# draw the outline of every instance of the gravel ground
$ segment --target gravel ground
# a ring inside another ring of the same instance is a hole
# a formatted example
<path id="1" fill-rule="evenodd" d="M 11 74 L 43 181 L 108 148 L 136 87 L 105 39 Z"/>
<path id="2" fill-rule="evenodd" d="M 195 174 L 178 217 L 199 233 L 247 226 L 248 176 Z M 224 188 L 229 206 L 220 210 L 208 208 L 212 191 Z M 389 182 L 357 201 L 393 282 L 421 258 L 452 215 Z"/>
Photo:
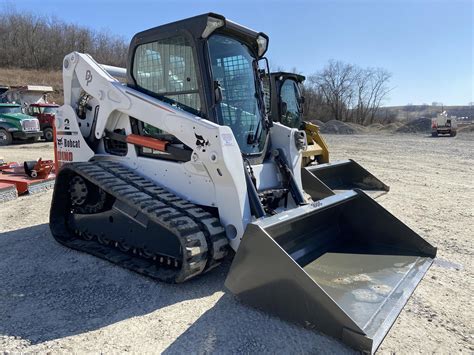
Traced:
<path id="1" fill-rule="evenodd" d="M 229 263 L 200 278 L 178 286 L 159 283 L 119 268 L 97 258 L 67 249 L 53 241 L 48 228 L 49 206 L 52 194 L 48 193 L 23 198 L 0 205 L 0 351 L 27 352 L 133 352 L 200 353 L 207 352 L 228 353 L 233 352 L 256 353 L 348 353 L 353 352 L 335 340 L 279 320 L 239 304 L 223 286 Z M 471 238 L 474 234 L 474 190 L 472 178 L 474 173 L 474 140 L 472 135 L 434 139 L 421 135 L 359 135 L 343 136 L 327 135 L 332 159 L 353 158 L 392 187 L 390 193 L 377 199 L 381 204 L 438 248 L 438 258 L 409 301 L 379 349 L 381 353 L 433 352 L 446 353 L 461 351 L 472 353 L 474 349 L 473 312 L 473 254 Z M 0 155 L 8 161 L 52 157 L 52 144 L 39 143 L 0 148 Z"/>

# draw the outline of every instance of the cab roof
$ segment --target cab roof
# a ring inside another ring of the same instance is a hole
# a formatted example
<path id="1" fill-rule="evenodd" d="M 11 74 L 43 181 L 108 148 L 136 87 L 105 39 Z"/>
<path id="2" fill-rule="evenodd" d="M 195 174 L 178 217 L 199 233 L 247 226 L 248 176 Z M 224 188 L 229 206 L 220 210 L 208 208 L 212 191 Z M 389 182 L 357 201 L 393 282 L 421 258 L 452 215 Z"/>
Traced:
<path id="1" fill-rule="evenodd" d="M 305 81 L 306 77 L 302 75 L 295 73 L 280 71 L 278 72 L 272 72 L 271 75 L 277 78 L 282 77 L 285 79 L 289 78 L 294 80 L 300 83 L 302 83 Z"/>

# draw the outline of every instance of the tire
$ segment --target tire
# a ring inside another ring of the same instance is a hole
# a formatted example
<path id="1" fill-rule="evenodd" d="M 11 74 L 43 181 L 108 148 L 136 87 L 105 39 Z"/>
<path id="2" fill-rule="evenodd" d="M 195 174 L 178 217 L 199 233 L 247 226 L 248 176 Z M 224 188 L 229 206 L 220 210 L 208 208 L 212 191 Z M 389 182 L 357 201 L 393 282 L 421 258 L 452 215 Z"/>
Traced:
<path id="1" fill-rule="evenodd" d="M 438 137 L 438 133 L 436 132 L 432 132 L 432 137 Z"/>
<path id="2" fill-rule="evenodd" d="M 4 129 L 0 129 L 0 146 L 4 146 L 9 145 L 12 143 L 12 137 L 11 133 Z"/>
<path id="3" fill-rule="evenodd" d="M 451 137 L 455 137 L 457 135 L 457 131 L 451 131 L 450 134 Z"/>
<path id="4" fill-rule="evenodd" d="M 52 142 L 53 140 L 53 129 L 48 127 L 43 130 L 43 135 L 44 139 L 48 142 Z"/>

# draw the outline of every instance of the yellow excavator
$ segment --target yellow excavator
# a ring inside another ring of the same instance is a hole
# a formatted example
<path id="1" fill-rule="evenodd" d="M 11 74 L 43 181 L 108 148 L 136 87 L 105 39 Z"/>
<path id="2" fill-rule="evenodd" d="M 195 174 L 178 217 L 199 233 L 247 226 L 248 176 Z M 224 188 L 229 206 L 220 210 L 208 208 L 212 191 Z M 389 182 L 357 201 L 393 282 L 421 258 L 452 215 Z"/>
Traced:
<path id="1" fill-rule="evenodd" d="M 288 127 L 305 130 L 307 146 L 302 155 L 302 166 L 320 180 L 322 189 L 329 189 L 336 192 L 358 188 L 375 198 L 389 192 L 389 187 L 352 159 L 330 162 L 328 146 L 321 135 L 319 126 L 309 121 L 303 121 L 303 111 L 304 97 L 302 93 L 302 85 L 305 80 L 304 76 L 299 74 L 279 71 L 271 73 L 269 77 L 270 95 L 270 113 L 274 122 L 279 122 Z"/>

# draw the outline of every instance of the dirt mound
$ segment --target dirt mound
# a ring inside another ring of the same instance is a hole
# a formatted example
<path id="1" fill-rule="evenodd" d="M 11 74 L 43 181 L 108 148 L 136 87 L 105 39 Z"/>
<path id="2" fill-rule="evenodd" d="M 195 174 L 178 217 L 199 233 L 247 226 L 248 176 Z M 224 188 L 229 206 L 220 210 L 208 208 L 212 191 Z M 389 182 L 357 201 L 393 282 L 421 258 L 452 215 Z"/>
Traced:
<path id="1" fill-rule="evenodd" d="M 320 127 L 324 126 L 325 124 L 324 122 L 316 119 L 317 120 L 312 120 L 311 122 L 319 126 Z"/>
<path id="2" fill-rule="evenodd" d="M 381 130 L 384 126 L 380 123 L 373 123 L 367 127 L 369 128 L 369 129 L 373 131 Z"/>
<path id="3" fill-rule="evenodd" d="M 473 134 L 474 132 L 474 124 L 471 124 L 466 126 L 460 127 L 458 129 L 458 133 L 465 134 Z"/>
<path id="4" fill-rule="evenodd" d="M 389 133 L 393 133 L 397 131 L 398 129 L 404 125 L 402 122 L 394 122 L 386 125 L 382 125 L 380 131 L 383 131 Z"/>
<path id="5" fill-rule="evenodd" d="M 396 130 L 397 133 L 427 133 L 431 132 L 431 119 L 427 118 L 417 118 L 406 123 L 397 129 Z"/>
<path id="6" fill-rule="evenodd" d="M 344 122 L 339 121 L 335 120 L 331 120 L 320 126 L 320 129 L 321 133 L 332 134 L 354 134 L 358 133 L 356 129 L 351 125 Z"/>

